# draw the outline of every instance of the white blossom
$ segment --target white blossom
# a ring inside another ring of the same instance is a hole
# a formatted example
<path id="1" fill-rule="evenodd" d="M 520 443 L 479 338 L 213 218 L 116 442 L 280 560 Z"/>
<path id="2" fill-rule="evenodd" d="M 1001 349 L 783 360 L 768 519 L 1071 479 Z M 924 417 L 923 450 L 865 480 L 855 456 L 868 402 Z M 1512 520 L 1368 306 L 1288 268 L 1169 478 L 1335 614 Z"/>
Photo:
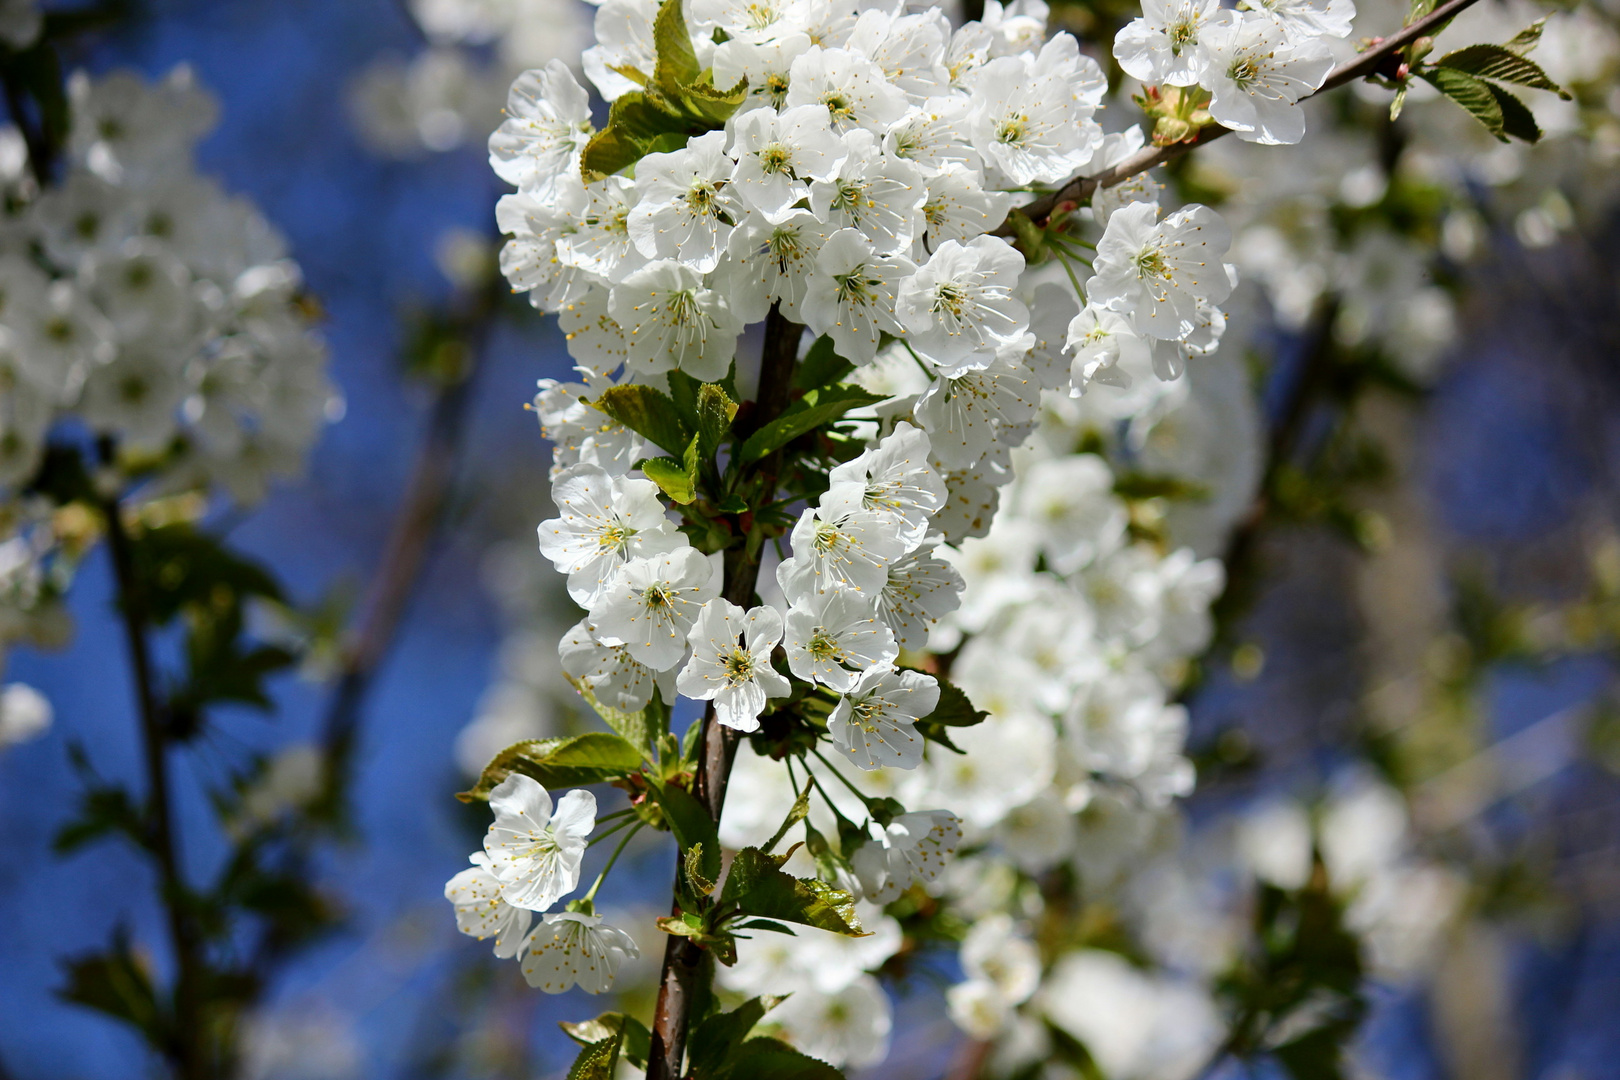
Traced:
<path id="1" fill-rule="evenodd" d="M 1142 0 L 1143 14 L 1122 28 L 1115 37 L 1113 52 L 1121 67 L 1129 76 L 1149 85 L 1193 86 L 1200 81 L 1200 71 L 1206 55 L 1202 37 L 1206 32 L 1237 21 L 1237 13 L 1222 8 L 1219 0 Z"/>
<path id="2" fill-rule="evenodd" d="M 713 560 L 688 546 L 665 554 L 628 561 L 591 609 L 589 616 L 599 642 L 624 645 L 634 659 L 660 672 L 675 666 L 685 654 L 687 636 L 703 605 L 716 596 L 720 587 Z"/>
<path id="3" fill-rule="evenodd" d="M 930 443 L 926 433 L 902 420 L 888 436 L 853 460 L 836 465 L 828 474 L 829 488 L 819 499 L 820 512 L 833 519 L 857 510 L 874 511 L 894 518 L 901 527 L 901 539 L 908 551 L 920 544 L 928 528 L 929 518 L 942 507 L 945 497 L 945 485 L 929 461 Z"/>
<path id="4" fill-rule="evenodd" d="M 1324 41 L 1317 37 L 1291 38 L 1283 24 L 1261 15 L 1249 14 L 1209 30 L 1203 36 L 1205 48 L 1198 80 L 1213 93 L 1208 108 L 1213 119 L 1236 132 L 1240 139 L 1267 145 L 1297 143 L 1304 136 L 1306 118 L 1299 102 L 1322 85 L 1333 66 L 1333 55 Z"/>
<path id="5" fill-rule="evenodd" d="M 783 638 L 783 619 L 773 608 L 757 607 L 746 612 L 720 597 L 707 602 L 688 634 L 693 655 L 677 679 L 677 690 L 689 698 L 714 701 L 716 719 L 725 726 L 742 731 L 756 731 L 768 698 L 786 698 L 791 692 L 790 682 L 771 667 L 771 653 Z"/>
<path id="6" fill-rule="evenodd" d="M 731 152 L 738 161 L 731 181 L 743 201 L 772 224 L 782 221 L 796 202 L 808 196 L 810 181 L 828 181 L 837 175 L 849 152 L 845 142 L 832 133 L 826 111 L 812 104 L 784 110 L 780 115 L 766 108 L 738 114 L 731 122 Z"/>
<path id="7" fill-rule="evenodd" d="M 1123 207 L 1112 215 L 1097 248 L 1094 276 L 1087 288 L 1090 303 L 1133 314 L 1136 327 L 1143 335 L 1160 339 L 1180 339 L 1193 332 L 1201 323 L 1200 302 L 1220 303 L 1233 287 L 1223 262 L 1231 236 L 1223 220 L 1210 208 L 1194 205 L 1157 221 L 1157 207 L 1145 202 Z"/>
<path id="8" fill-rule="evenodd" d="M 810 186 L 809 201 L 812 212 L 832 229 L 853 228 L 871 240 L 872 250 L 881 255 L 909 252 L 923 225 L 922 209 L 927 190 L 920 170 L 909 162 L 879 153 L 877 140 L 869 131 L 855 130 L 844 137 L 849 152 L 836 174 Z"/>
<path id="9" fill-rule="evenodd" d="M 896 299 L 904 280 L 915 272 L 915 264 L 904 255 L 877 256 L 870 238 L 857 231 L 846 228 L 832 234 L 821 248 L 816 261 L 816 272 L 810 277 L 800 308 L 805 323 L 815 333 L 831 335 L 838 354 L 859 365 L 874 359 L 883 333 L 904 334 L 904 329 L 894 316 Z"/>
<path id="10" fill-rule="evenodd" d="M 570 791 L 555 807 L 545 789 L 530 776 L 513 772 L 490 792 L 489 803 L 495 817 L 483 844 L 488 857 L 487 868 L 501 881 L 501 898 L 510 905 L 533 911 L 544 911 L 577 886 L 586 840 L 595 823 L 596 801 L 592 792 L 581 790 Z"/>
<path id="11" fill-rule="evenodd" d="M 639 373 L 656 374 L 677 368 L 701 380 L 721 379 L 729 368 L 742 327 L 722 293 L 706 287 L 699 273 L 678 260 L 659 260 L 631 274 L 613 288 L 608 305 L 609 312 L 626 334 L 627 364 Z"/>
<path id="12" fill-rule="evenodd" d="M 648 259 L 672 259 L 702 274 L 715 270 L 732 227 L 727 219 L 735 220 L 743 208 L 731 181 L 735 165 L 725 152 L 726 134 L 721 130 L 689 138 L 685 148 L 668 153 L 648 154 L 637 163 L 637 201 L 628 218 L 628 231 L 638 250 Z"/>
<path id="13" fill-rule="evenodd" d="M 538 529 L 540 550 L 561 572 L 569 575 L 569 595 L 582 606 L 589 608 L 628 560 L 666 553 L 688 545 L 686 539 L 668 522 L 654 482 L 626 476 L 614 477 L 596 465 L 582 464 L 571 467 L 554 478 L 552 497 L 562 516 L 542 522 Z"/>
<path id="14" fill-rule="evenodd" d="M 623 930 L 604 923 L 601 915 L 570 912 L 545 915 L 524 942 L 521 969 L 526 982 L 532 987 L 554 994 L 562 993 L 577 985 L 588 993 L 599 994 L 610 990 L 624 959 L 639 957 L 639 950 L 633 938 Z"/>
<path id="15" fill-rule="evenodd" d="M 800 678 L 842 692 L 851 689 L 866 669 L 891 667 L 899 652 L 893 634 L 874 612 L 872 600 L 848 588 L 835 588 L 802 596 L 789 609 L 784 621 L 784 646 L 790 670 Z"/>
<path id="16" fill-rule="evenodd" d="M 937 245 L 932 256 L 905 285 L 897 299 L 896 316 L 910 330 L 910 339 L 916 350 L 948 376 L 990 365 L 998 349 L 1017 343 L 1029 327 L 1029 311 L 1013 294 L 1024 267 L 1024 257 L 1006 241 L 982 235 L 964 244 L 953 239 Z"/>
<path id="17" fill-rule="evenodd" d="M 936 679 L 916 671 L 870 667 L 841 699 L 828 719 L 828 730 L 836 747 L 861 769 L 870 770 L 886 766 L 904 769 L 913 769 L 922 761 L 923 737 L 915 730 L 914 722 L 931 714 L 938 703 L 939 691 Z"/>
<path id="18" fill-rule="evenodd" d="M 456 874 L 445 886 L 445 897 L 454 905 L 458 931 L 481 940 L 495 937 L 494 952 L 498 958 L 508 959 L 517 955 L 527 937 L 533 916 L 530 910 L 511 905 L 502 897 L 503 883 L 490 868 L 490 858 L 485 852 L 476 852 L 470 858 L 474 865 Z"/>
<path id="19" fill-rule="evenodd" d="M 818 510 L 805 510 L 790 535 L 794 556 L 778 565 L 777 579 L 790 603 L 812 593 L 845 586 L 868 597 L 875 597 L 887 580 L 887 566 L 905 554 L 906 546 L 901 527 L 886 513 L 863 509 L 831 515 Z"/>
<path id="20" fill-rule="evenodd" d="M 944 810 L 903 813 L 884 826 L 871 822 L 869 839 L 854 852 L 852 863 L 866 898 L 880 904 L 890 903 L 914 883 L 931 883 L 937 878 L 963 837 L 960 822 L 954 813 Z"/>
<path id="21" fill-rule="evenodd" d="M 506 118 L 489 139 L 489 163 L 498 176 L 521 189 L 545 199 L 556 192 L 560 178 L 577 175 L 584 147 L 593 134 L 588 94 L 561 60 L 552 60 L 542 69 L 525 72 L 513 82 L 506 102 Z"/>
<path id="22" fill-rule="evenodd" d="M 826 108 L 833 131 L 843 134 L 862 127 L 878 135 L 905 113 L 908 104 L 905 92 L 888 81 L 881 69 L 865 56 L 840 48 L 824 48 L 818 45 L 797 56 L 791 63 L 788 88 L 784 102 L 786 106 L 818 105 Z"/>

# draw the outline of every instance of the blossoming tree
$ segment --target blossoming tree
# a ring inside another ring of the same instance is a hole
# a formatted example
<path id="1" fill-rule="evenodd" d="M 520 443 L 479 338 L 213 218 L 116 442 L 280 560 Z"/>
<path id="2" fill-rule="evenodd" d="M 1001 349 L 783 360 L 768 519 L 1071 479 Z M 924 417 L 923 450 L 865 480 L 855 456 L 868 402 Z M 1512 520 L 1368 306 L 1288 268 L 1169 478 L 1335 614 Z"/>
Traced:
<path id="1" fill-rule="evenodd" d="M 519 77 L 489 151 L 495 172 L 519 189 L 498 205 L 506 279 L 561 322 L 582 381 L 542 383 L 534 406 L 552 443 L 555 518 L 539 525 L 540 546 L 585 614 L 558 645 L 564 671 L 611 730 L 516 744 L 494 757 L 465 799 L 487 799 L 496 817 L 482 851 L 446 888 L 463 932 L 489 938 L 540 989 L 604 991 L 635 942 L 596 913 L 595 898 L 628 839 L 646 827 L 672 832 L 679 850 L 658 1000 L 650 1022 L 613 1012 L 572 1027 L 583 1048 L 572 1075 L 609 1077 L 621 1059 L 653 1076 L 829 1075 L 874 1056 L 838 1031 L 841 1016 L 887 1014 L 870 982 L 777 986 L 755 952 L 769 935 L 879 943 L 892 912 L 1002 816 L 953 797 L 996 790 L 1032 816 L 1018 823 L 1033 865 L 1078 809 L 1161 805 L 1191 789 L 1183 710 L 1166 702 L 1176 669 L 1205 647 L 1221 565 L 1160 547 L 1107 467 L 1070 445 L 1016 477 L 1013 451 L 1032 437 L 1044 397 L 1088 399 L 1182 378 L 1217 350 L 1234 281 L 1227 224 L 1206 205 L 1164 211 L 1147 171 L 1227 134 L 1267 146 L 1300 141 L 1308 96 L 1365 77 L 1391 87 L 1397 112 L 1414 79 L 1438 89 L 1501 139 L 1540 134 L 1510 86 L 1559 91 L 1527 54 L 1536 34 L 1432 56 L 1432 38 L 1472 0 L 1414 5 L 1403 27 L 1334 66 L 1355 14 L 1351 3 L 1151 4 L 1113 42 L 1152 126 L 1106 134 L 1097 115 L 1109 90 L 1104 70 L 1066 32 L 1047 38 L 1044 6 L 1020 2 L 955 28 L 939 9 L 908 5 L 605 0 L 584 69 L 611 109 L 598 131 L 587 92 L 560 61 Z M 952 1012 L 990 1032 L 1040 981 L 1011 922 L 986 919 L 969 936 Z M 1000 594 L 996 560 L 1043 564 L 1054 591 L 1010 629 Z M 732 777 L 780 792 L 779 814 L 750 830 L 725 815 Z M 632 801 L 596 836 L 595 798 L 577 789 L 554 804 L 548 790 L 605 782 L 626 790 Z M 585 894 L 554 910 L 578 885 L 584 848 L 621 831 L 615 853 Z M 974 742 L 1008 739 L 1028 752 L 987 783 Z M 678 697 L 709 703 L 680 740 L 670 730 Z M 754 997 L 722 1013 L 716 981 Z M 762 1020 L 793 1035 L 793 1045 L 753 1031 Z M 739 345 L 757 323 L 758 365 Z"/>

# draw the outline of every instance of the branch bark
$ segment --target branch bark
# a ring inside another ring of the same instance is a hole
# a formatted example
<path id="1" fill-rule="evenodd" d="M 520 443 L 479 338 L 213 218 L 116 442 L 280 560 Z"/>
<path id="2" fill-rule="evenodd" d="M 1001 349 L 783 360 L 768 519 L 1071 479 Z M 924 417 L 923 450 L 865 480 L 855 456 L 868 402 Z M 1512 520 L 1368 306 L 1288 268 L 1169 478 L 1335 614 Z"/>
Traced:
<path id="1" fill-rule="evenodd" d="M 1091 177 L 1075 177 L 1053 192 L 1043 194 L 1016 211 L 1042 225 L 1059 205 L 1083 203 L 1099 190 L 1115 186 L 1154 167 L 1165 164 L 1230 133 L 1228 129 L 1216 124 L 1202 129 L 1196 140 L 1163 147 L 1146 147 L 1112 167 Z M 1449 21 L 1478 0 L 1448 0 L 1432 12 L 1387 38 L 1376 40 L 1375 46 L 1331 71 L 1324 84 L 1307 98 L 1335 89 L 1356 79 L 1372 74 L 1393 54 L 1421 37 L 1437 34 Z M 993 235 L 1012 237 L 1014 233 L 1010 225 L 1005 222 Z"/>
<path id="2" fill-rule="evenodd" d="M 123 524 L 120 501 L 114 496 L 102 504 L 121 620 L 130 654 L 148 791 L 147 842 L 157 864 L 164 910 L 175 954 L 174 1025 L 170 1043 L 165 1049 L 180 1080 L 208 1080 L 213 1074 L 202 1015 L 204 970 L 200 930 L 188 908 L 188 890 L 181 872 L 168 769 L 169 729 L 159 695 L 148 639 L 149 618 L 130 535 Z M 111 459 L 111 447 L 103 442 L 102 457 Z"/>
<path id="3" fill-rule="evenodd" d="M 685 938 L 670 936 L 667 940 L 652 1031 L 647 1080 L 678 1080 L 698 977 L 702 974 L 703 951 Z M 767 317 L 755 405 L 746 435 L 775 419 L 789 404 L 793 373 L 803 328 L 787 319 L 774 304 Z M 693 794 L 705 805 L 714 821 L 719 822 L 740 733 L 718 724 L 712 702 L 703 716 L 698 770 L 693 782 Z M 750 552 L 746 544 L 726 552 L 724 598 L 747 609 L 754 598 L 760 566 L 758 551 Z M 766 481 L 763 502 L 772 500 L 781 456 L 779 451 L 763 459 L 757 468 Z M 681 873 L 678 857 L 676 873 Z"/>

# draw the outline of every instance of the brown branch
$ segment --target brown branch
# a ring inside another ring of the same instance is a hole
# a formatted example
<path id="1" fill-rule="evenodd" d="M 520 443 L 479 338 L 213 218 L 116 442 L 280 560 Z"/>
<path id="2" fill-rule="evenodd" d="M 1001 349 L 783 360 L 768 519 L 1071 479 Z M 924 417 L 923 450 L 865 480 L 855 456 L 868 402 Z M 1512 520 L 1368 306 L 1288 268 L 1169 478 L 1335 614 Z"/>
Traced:
<path id="1" fill-rule="evenodd" d="M 147 783 L 146 839 L 159 873 L 161 898 L 175 954 L 174 1026 L 164 1050 L 181 1080 L 208 1080 L 213 1075 L 202 1014 L 205 969 L 200 931 L 189 909 L 188 890 L 182 876 L 174 825 L 168 762 L 169 728 L 159 693 L 147 633 L 149 624 L 145 596 L 130 536 L 124 524 L 119 500 L 114 496 L 101 505 L 118 597 L 117 604 L 130 655 Z M 105 439 L 101 445 L 101 456 L 110 463 L 113 449 Z"/>
<path id="2" fill-rule="evenodd" d="M 1217 125 L 1202 128 L 1196 140 L 1160 147 L 1146 147 L 1108 169 L 1091 177 L 1075 177 L 1055 191 L 1041 195 L 1016 211 L 1038 224 L 1043 224 L 1059 205 L 1084 203 L 1098 190 L 1115 186 L 1136 175 L 1180 157 L 1194 149 L 1230 133 L 1230 129 Z M 1394 53 L 1422 37 L 1436 34 L 1453 18 L 1478 0 L 1448 0 L 1432 12 L 1388 38 L 1376 39 L 1373 47 L 1334 69 L 1319 89 L 1305 98 L 1313 97 L 1374 73 Z M 1010 225 L 1005 223 L 993 233 L 1006 238 L 1015 235 Z"/>
<path id="3" fill-rule="evenodd" d="M 653 1023 L 647 1080 L 677 1080 L 683 1058 L 696 982 L 702 973 L 703 951 L 685 938 L 670 936 L 667 941 Z M 803 328 L 785 318 L 774 304 L 767 317 L 756 401 L 745 429 L 737 433 L 744 436 L 775 419 L 789 404 L 792 378 Z M 705 805 L 714 821 L 719 822 L 740 733 L 718 724 L 712 702 L 704 714 L 697 772 L 693 782 L 694 795 Z M 750 607 L 755 594 L 760 566 L 759 554 L 744 544 L 726 551 L 724 598 L 741 607 Z M 763 459 L 757 467 L 766 487 L 759 502 L 771 502 L 781 457 L 779 451 Z"/>

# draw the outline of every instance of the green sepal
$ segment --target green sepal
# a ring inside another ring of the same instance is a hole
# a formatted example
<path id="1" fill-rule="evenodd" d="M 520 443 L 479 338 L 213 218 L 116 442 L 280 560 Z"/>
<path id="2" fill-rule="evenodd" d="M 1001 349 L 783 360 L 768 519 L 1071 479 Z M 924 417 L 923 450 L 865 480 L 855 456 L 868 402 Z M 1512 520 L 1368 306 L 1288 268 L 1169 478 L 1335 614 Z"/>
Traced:
<path id="1" fill-rule="evenodd" d="M 487 801 L 490 792 L 514 772 L 530 776 L 548 789 L 598 783 L 621 778 L 639 771 L 644 760 L 643 752 L 621 735 L 604 732 L 590 732 L 573 737 L 522 741 L 501 751 L 484 769 L 477 783 L 470 789 L 457 795 L 462 802 Z"/>

